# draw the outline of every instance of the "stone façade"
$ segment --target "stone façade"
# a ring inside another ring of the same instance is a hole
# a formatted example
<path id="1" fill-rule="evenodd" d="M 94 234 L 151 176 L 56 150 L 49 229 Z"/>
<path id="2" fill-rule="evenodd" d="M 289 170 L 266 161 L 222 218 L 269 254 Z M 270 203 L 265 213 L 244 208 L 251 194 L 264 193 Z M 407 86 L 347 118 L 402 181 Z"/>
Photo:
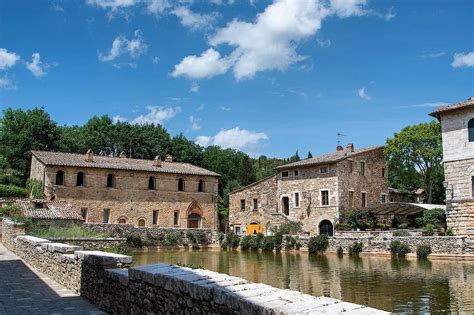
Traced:
<path id="1" fill-rule="evenodd" d="M 219 175 L 212 172 L 194 167 L 199 170 L 203 170 L 202 174 L 198 174 L 194 171 L 186 175 L 187 165 L 181 168 L 182 163 L 176 163 L 177 172 L 173 173 L 174 162 L 167 161 L 167 172 L 158 171 L 125 168 L 121 169 L 115 165 L 113 169 L 102 167 L 84 165 L 74 166 L 52 164 L 50 160 L 47 164 L 33 153 L 30 177 L 42 182 L 45 195 L 49 198 L 53 197 L 58 200 L 64 200 L 68 202 L 78 211 L 86 215 L 86 223 L 104 223 L 104 209 L 109 209 L 109 218 L 108 223 L 128 223 L 136 225 L 188 228 L 188 216 L 195 213 L 200 217 L 199 228 L 218 229 L 216 192 L 218 188 Z M 64 172 L 64 185 L 56 185 L 56 175 L 58 171 Z M 115 187 L 107 187 L 107 178 L 109 174 L 113 174 L 115 179 Z M 84 186 L 78 186 L 76 182 L 79 171 L 84 173 Z M 178 191 L 178 180 L 183 178 L 185 185 L 185 191 Z M 149 189 L 148 184 L 150 177 L 154 177 L 156 183 L 154 189 Z M 157 211 L 157 224 L 153 225 L 153 211 Z M 204 181 L 204 191 L 200 192 L 198 188 L 200 181 Z M 143 164 L 144 160 L 126 159 L 128 164 L 137 161 Z M 175 224 L 175 212 L 179 218 Z M 123 159 L 125 158 L 108 158 L 112 159 Z M 154 161 L 148 161 L 151 165 Z"/>
<path id="2" fill-rule="evenodd" d="M 315 163 L 309 163 L 305 161 L 290 164 L 279 167 L 277 174 L 250 185 L 229 193 L 229 222 L 232 228 L 239 227 L 241 231 L 247 224 L 257 223 L 262 225 L 265 233 L 271 225 L 290 221 L 302 223 L 303 230 L 312 234 L 320 234 L 320 223 L 327 220 L 333 225 L 338 221 L 340 215 L 346 210 L 354 208 L 362 208 L 362 193 L 365 193 L 367 206 L 381 202 L 383 194 L 388 202 L 388 175 L 382 147 L 378 147 L 356 150 L 350 144 L 346 150 L 314 159 Z M 328 191 L 328 204 L 323 203 L 322 199 L 323 191 Z M 288 214 L 285 214 L 285 205 L 284 198 L 288 198 Z M 258 199 L 257 209 L 253 209 L 253 199 Z M 240 209 L 241 200 L 245 200 L 245 210 Z M 365 163 L 364 175 L 361 172 L 361 162 Z"/>

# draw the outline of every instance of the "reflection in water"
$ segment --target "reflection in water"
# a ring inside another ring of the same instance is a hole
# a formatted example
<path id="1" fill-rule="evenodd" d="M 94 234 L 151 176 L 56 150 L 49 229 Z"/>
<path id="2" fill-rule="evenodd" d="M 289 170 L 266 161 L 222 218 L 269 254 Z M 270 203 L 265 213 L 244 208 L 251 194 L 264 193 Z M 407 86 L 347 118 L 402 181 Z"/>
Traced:
<path id="1" fill-rule="evenodd" d="M 305 253 L 285 253 L 221 251 L 213 250 L 190 251 L 182 250 L 163 250 L 151 252 L 134 252 L 134 265 L 140 265 L 164 262 L 169 263 L 182 263 L 200 265 L 207 269 L 244 278 L 254 282 L 261 282 L 280 288 L 296 290 L 316 296 L 322 295 L 394 312 L 425 313 L 442 313 L 449 312 L 474 313 L 474 262 L 450 260 L 410 260 L 386 257 L 367 256 L 361 257 L 339 257 L 335 255 L 309 255 Z"/>

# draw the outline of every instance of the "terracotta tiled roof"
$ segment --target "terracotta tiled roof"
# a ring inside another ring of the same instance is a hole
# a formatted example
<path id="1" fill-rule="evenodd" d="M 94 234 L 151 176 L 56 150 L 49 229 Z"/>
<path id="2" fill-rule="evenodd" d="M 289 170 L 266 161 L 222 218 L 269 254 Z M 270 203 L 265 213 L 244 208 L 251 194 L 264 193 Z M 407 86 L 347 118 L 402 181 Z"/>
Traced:
<path id="1" fill-rule="evenodd" d="M 25 217 L 35 219 L 48 219 L 71 220 L 78 220 L 83 221 L 82 216 L 78 214 L 70 204 L 65 201 L 32 200 L 17 200 L 16 203 L 20 205 L 20 209 Z M 40 203 L 44 206 L 41 208 L 36 208 L 36 204 Z"/>
<path id="2" fill-rule="evenodd" d="M 187 163 L 161 161 L 161 167 L 153 165 L 153 160 L 138 159 L 102 156 L 94 155 L 92 162 L 86 161 L 86 154 L 79 154 L 58 152 L 38 151 L 32 151 L 32 153 L 40 161 L 44 164 L 50 166 L 66 166 L 90 168 L 112 169 L 141 171 L 163 173 L 187 174 L 192 175 L 221 176 L 219 174 L 197 166 Z"/>
<path id="3" fill-rule="evenodd" d="M 451 105 L 441 107 L 431 112 L 430 115 L 434 117 L 439 118 L 440 114 L 456 110 L 470 107 L 474 107 L 474 96 L 470 96 L 466 101 L 459 102 Z"/>
<path id="4" fill-rule="evenodd" d="M 355 155 L 375 150 L 383 149 L 383 146 L 373 146 L 375 147 L 370 147 L 358 149 L 354 149 L 354 152 L 349 153 L 348 154 L 346 150 L 342 151 L 337 151 L 316 157 L 303 160 L 295 162 L 280 166 L 276 168 L 278 170 L 297 167 L 314 165 L 334 163 L 351 157 Z"/>

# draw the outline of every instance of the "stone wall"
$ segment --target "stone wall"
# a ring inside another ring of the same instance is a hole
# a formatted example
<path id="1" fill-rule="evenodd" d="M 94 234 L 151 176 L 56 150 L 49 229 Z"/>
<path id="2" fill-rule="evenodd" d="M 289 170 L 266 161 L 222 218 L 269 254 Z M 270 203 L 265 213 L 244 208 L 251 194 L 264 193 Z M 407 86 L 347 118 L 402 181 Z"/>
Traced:
<path id="1" fill-rule="evenodd" d="M 25 235 L 15 236 L 12 228 L 4 234 L 11 239 L 8 244 L 14 244 L 10 249 L 32 266 L 66 287 L 75 291 L 102 309 L 113 314 L 283 314 L 310 313 L 384 314 L 388 313 L 363 306 L 325 297 L 315 297 L 295 291 L 278 289 L 267 285 L 252 283 L 243 279 L 202 269 L 193 269 L 165 264 L 151 265 L 129 268 L 132 257 L 96 251 L 82 251 L 81 247 L 58 243 L 53 243 L 47 240 Z M 14 225 L 11 221 L 4 225 Z"/>
<path id="2" fill-rule="evenodd" d="M 218 177 L 138 171 L 100 169 L 96 168 L 58 167 L 45 167 L 33 156 L 31 164 L 31 178 L 35 178 L 43 182 L 45 195 L 50 196 L 54 193 L 59 200 L 66 200 L 79 211 L 82 209 L 87 210 L 86 222 L 103 223 L 103 217 L 104 209 L 110 209 L 109 223 L 117 223 L 121 220 L 138 226 L 140 220 L 144 220 L 145 226 L 153 226 L 153 211 L 158 209 L 158 219 L 157 226 L 186 228 L 188 224 L 188 216 L 192 211 L 201 215 L 201 227 L 217 230 L 218 226 L 216 192 L 218 188 Z M 61 170 L 65 175 L 65 185 L 55 185 L 56 173 Z M 83 172 L 85 176 L 85 186 L 76 186 L 76 179 L 78 172 Z M 108 174 L 114 174 L 116 183 L 114 188 L 106 188 Z M 148 190 L 148 180 L 151 175 L 156 178 L 156 189 Z M 185 180 L 185 192 L 178 191 L 178 181 L 180 177 Z M 199 180 L 204 180 L 204 192 L 198 192 L 198 186 Z M 174 212 L 178 212 L 178 224 L 174 224 Z"/>
<path id="3" fill-rule="evenodd" d="M 443 147 L 443 157 L 445 162 L 458 160 L 468 158 L 474 158 L 474 142 L 469 142 L 468 137 L 468 123 L 470 119 L 474 118 L 474 109 L 470 107 L 451 112 L 443 113 L 441 118 Z"/>
<path id="4" fill-rule="evenodd" d="M 111 247 L 116 247 L 127 246 L 127 238 L 48 238 L 49 241 L 57 243 L 64 243 L 73 244 L 81 247 L 85 250 L 105 250 Z"/>

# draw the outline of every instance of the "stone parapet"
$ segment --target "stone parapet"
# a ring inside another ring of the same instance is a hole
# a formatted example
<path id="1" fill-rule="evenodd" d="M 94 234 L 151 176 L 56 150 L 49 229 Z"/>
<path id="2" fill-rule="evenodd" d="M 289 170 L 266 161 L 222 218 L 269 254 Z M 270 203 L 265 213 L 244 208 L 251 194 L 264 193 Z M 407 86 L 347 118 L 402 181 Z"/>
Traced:
<path id="1" fill-rule="evenodd" d="M 51 242 L 67 243 L 74 244 L 82 247 L 86 250 L 103 250 L 107 249 L 111 247 L 116 247 L 125 246 L 127 243 L 127 239 L 123 237 L 108 237 L 106 238 L 48 238 Z"/>

